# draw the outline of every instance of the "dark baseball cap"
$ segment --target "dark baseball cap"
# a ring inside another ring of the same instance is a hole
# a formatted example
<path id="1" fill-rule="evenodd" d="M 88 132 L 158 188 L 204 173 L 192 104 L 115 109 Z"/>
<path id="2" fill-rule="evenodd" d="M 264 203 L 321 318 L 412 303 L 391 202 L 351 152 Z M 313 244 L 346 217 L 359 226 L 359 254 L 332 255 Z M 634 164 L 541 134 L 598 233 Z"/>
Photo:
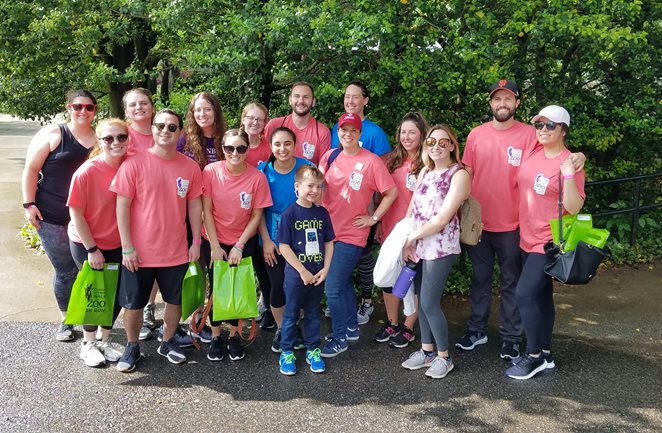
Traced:
<path id="1" fill-rule="evenodd" d="M 494 93 L 499 90 L 506 90 L 513 94 L 516 98 L 520 97 L 519 89 L 517 83 L 511 80 L 502 79 L 492 84 L 489 89 L 489 93 L 490 99 Z"/>

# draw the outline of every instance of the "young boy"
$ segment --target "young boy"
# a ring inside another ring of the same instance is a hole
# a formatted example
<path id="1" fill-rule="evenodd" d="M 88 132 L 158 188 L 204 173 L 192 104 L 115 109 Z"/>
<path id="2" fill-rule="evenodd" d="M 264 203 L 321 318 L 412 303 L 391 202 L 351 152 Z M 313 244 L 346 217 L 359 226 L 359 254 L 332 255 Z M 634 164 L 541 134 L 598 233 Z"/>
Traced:
<path id="1" fill-rule="evenodd" d="M 329 268 L 333 252 L 333 240 L 335 236 L 328 211 L 314 202 L 320 198 L 324 178 L 322 173 L 314 166 L 304 165 L 297 170 L 295 178 L 295 188 L 298 198 L 282 215 L 277 236 L 280 247 L 280 251 L 286 262 L 284 286 L 286 302 L 281 332 L 281 345 L 282 353 L 279 360 L 280 372 L 285 375 L 294 375 L 296 371 L 296 359 L 292 351 L 296 335 L 296 325 L 300 309 L 304 309 L 304 342 L 307 350 L 306 355 L 307 362 L 314 373 L 324 373 L 325 364 L 320 355 L 320 312 L 319 307 L 324 289 L 324 284 Z"/>

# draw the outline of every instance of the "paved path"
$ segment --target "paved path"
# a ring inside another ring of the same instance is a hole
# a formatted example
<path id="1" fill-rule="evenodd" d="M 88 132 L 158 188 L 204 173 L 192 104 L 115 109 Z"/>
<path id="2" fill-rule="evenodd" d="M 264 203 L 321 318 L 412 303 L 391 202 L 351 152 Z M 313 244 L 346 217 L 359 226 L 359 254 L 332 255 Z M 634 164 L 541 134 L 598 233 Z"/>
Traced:
<path id="1" fill-rule="evenodd" d="M 25 249 L 16 234 L 23 222 L 20 210 L 20 174 L 26 145 L 36 126 L 0 118 L 0 198 L 2 280 L 0 292 L 0 432 L 124 432 L 128 431 L 181 432 L 215 431 L 230 432 L 520 432 L 662 432 L 662 263 L 631 269 L 601 272 L 588 287 L 558 287 L 555 296 L 557 311 L 554 345 L 557 368 L 530 381 L 513 381 L 502 375 L 507 363 L 498 358 L 498 325 L 491 320 L 488 344 L 468 353 L 451 350 L 457 368 L 443 380 L 426 379 L 422 371 L 408 372 L 398 366 L 407 356 L 410 349 L 398 350 L 369 341 L 377 326 L 376 319 L 361 329 L 362 337 L 347 353 L 329 361 L 326 375 L 313 375 L 299 359 L 300 373 L 290 378 L 277 372 L 277 356 L 268 350 L 272 334 L 263 332 L 248 350 L 245 361 L 213 364 L 206 360 L 204 352 L 187 351 L 191 362 L 181 366 L 170 365 L 156 353 L 157 342 L 148 340 L 142 347 L 147 356 L 134 374 L 121 374 L 113 368 L 89 369 L 77 358 L 79 343 L 55 343 L 53 336 L 58 315 L 50 289 L 51 272 L 46 258 Z M 469 309 L 464 298 L 450 297 L 444 300 L 452 342 L 461 336 Z M 122 340 L 121 322 L 113 332 Z M 374 316 L 384 318 L 381 308 Z"/>

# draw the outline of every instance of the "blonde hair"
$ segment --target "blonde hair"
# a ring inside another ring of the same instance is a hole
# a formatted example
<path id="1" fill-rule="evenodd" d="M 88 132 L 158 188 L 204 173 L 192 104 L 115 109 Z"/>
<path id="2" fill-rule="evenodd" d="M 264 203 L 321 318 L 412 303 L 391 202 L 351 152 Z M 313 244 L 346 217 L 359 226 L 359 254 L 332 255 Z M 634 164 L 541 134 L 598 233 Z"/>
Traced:
<path id="1" fill-rule="evenodd" d="M 429 129 L 425 141 L 431 136 L 434 131 L 439 130 L 446 132 L 450 139 L 451 143 L 454 147 L 450 154 L 451 160 L 454 164 L 461 164 L 460 159 L 459 145 L 456 133 L 454 131 L 448 124 L 436 124 Z M 425 143 L 422 145 L 423 149 L 421 156 L 425 167 L 429 169 L 434 169 L 435 165 L 429 156 L 429 147 Z"/>
<path id="2" fill-rule="evenodd" d="M 269 120 L 269 113 L 267 107 L 262 104 L 258 102 L 251 102 L 247 104 L 243 108 L 241 115 L 240 121 L 240 125 L 239 129 L 246 131 L 244 125 L 243 120 L 246 116 L 248 112 L 253 109 L 259 109 L 264 113 L 265 117 L 265 122 L 261 133 L 260 134 L 260 139 L 262 140 L 264 133 L 264 128 Z"/>
<path id="3" fill-rule="evenodd" d="M 90 159 L 102 153 L 102 150 L 98 142 L 100 138 L 101 133 L 108 128 L 115 126 L 122 128 L 124 132 L 128 134 L 128 123 L 121 119 L 117 118 L 108 118 L 101 121 L 96 127 L 95 131 L 97 138 L 96 142 L 88 157 Z"/>

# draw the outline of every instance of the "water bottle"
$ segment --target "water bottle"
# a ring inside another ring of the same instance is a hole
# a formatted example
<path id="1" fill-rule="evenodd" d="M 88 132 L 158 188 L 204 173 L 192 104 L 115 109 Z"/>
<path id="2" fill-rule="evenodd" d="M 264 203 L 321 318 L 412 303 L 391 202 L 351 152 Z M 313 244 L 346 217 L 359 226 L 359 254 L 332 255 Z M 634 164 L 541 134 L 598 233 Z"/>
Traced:
<path id="1" fill-rule="evenodd" d="M 411 261 L 406 261 L 405 265 L 402 269 L 392 289 L 392 294 L 400 299 L 404 298 L 412 284 L 413 280 L 416 275 L 416 263 Z"/>

